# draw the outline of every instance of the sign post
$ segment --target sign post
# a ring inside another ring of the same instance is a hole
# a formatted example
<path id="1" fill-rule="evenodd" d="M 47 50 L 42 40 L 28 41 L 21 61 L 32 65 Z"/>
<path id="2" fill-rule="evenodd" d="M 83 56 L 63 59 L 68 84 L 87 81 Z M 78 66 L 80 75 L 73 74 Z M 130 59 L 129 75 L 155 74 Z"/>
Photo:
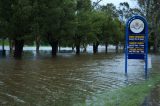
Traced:
<path id="1" fill-rule="evenodd" d="M 125 54 L 125 73 L 127 76 L 128 66 L 128 59 L 141 59 L 145 61 L 145 74 L 147 77 L 148 71 L 147 73 L 148 69 L 148 25 L 146 19 L 141 16 L 134 16 L 132 17 L 127 21 L 126 26 L 126 37 Z"/>

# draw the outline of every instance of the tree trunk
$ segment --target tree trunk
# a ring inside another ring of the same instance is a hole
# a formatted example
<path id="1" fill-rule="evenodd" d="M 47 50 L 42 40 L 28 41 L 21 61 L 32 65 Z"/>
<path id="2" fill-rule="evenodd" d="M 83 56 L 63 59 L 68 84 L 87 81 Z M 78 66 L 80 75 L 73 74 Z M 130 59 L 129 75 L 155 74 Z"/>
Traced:
<path id="1" fill-rule="evenodd" d="M 116 46 L 116 53 L 120 52 L 118 50 L 119 48 L 117 43 Z"/>
<path id="2" fill-rule="evenodd" d="M 98 50 L 99 42 L 95 42 L 97 43 L 93 43 L 93 52 L 94 54 L 98 53 Z"/>
<path id="3" fill-rule="evenodd" d="M 12 40 L 10 38 L 9 41 L 9 45 L 10 53 L 12 53 L 13 49 L 13 45 L 14 45 Z"/>
<path id="4" fill-rule="evenodd" d="M 2 56 L 5 56 L 6 55 L 5 46 L 5 39 L 3 37 L 2 42 Z"/>
<path id="5" fill-rule="evenodd" d="M 36 36 L 35 40 L 36 38 L 36 53 L 39 54 L 40 41 L 40 37 L 38 36 Z"/>
<path id="6" fill-rule="evenodd" d="M 61 51 L 61 47 L 59 43 L 58 50 L 59 54 Z"/>
<path id="7" fill-rule="evenodd" d="M 37 41 L 36 46 L 36 53 L 39 54 L 39 49 L 40 45 Z"/>
<path id="8" fill-rule="evenodd" d="M 148 43 L 148 50 L 150 53 L 151 49 L 151 45 L 152 44 Z"/>
<path id="9" fill-rule="evenodd" d="M 154 36 L 154 53 L 157 53 L 158 49 L 158 44 L 157 37 L 157 33 L 155 33 Z"/>
<path id="10" fill-rule="evenodd" d="M 79 55 L 80 53 L 80 49 L 81 41 L 80 37 L 77 37 L 75 41 L 76 53 L 76 55 Z"/>
<path id="11" fill-rule="evenodd" d="M 86 53 L 87 51 L 87 46 L 84 42 L 83 47 L 83 52 Z"/>
<path id="12" fill-rule="evenodd" d="M 86 53 L 87 52 L 87 48 L 85 46 L 83 52 Z"/>
<path id="13" fill-rule="evenodd" d="M 58 41 L 53 41 L 51 42 L 52 52 L 52 56 L 56 56 L 58 51 Z"/>
<path id="14" fill-rule="evenodd" d="M 108 53 L 108 42 L 106 42 L 105 45 L 105 52 Z"/>
<path id="15" fill-rule="evenodd" d="M 74 50 L 75 46 L 73 43 L 72 48 L 72 52 L 76 52 Z"/>
<path id="16" fill-rule="evenodd" d="M 158 33 L 159 25 L 157 21 L 156 22 L 156 18 L 155 16 L 153 22 L 154 20 L 154 27 L 155 25 L 154 32 L 154 53 L 157 53 L 158 51 Z"/>
<path id="17" fill-rule="evenodd" d="M 47 35 L 47 39 L 52 48 L 52 49 L 51 53 L 53 57 L 57 55 L 58 49 L 58 45 L 59 41 L 53 37 L 52 33 L 48 32 Z"/>
<path id="18" fill-rule="evenodd" d="M 3 37 L 2 42 L 2 49 L 4 52 L 5 48 L 4 46 L 5 46 L 4 42 L 5 44 L 5 39 Z"/>
<path id="19" fill-rule="evenodd" d="M 80 43 L 77 43 L 76 46 L 76 54 L 79 55 L 80 53 Z"/>
<path id="20" fill-rule="evenodd" d="M 16 39 L 14 40 L 15 44 L 14 57 L 17 58 L 21 58 L 22 56 L 23 48 L 24 44 L 24 40 L 18 40 Z"/>

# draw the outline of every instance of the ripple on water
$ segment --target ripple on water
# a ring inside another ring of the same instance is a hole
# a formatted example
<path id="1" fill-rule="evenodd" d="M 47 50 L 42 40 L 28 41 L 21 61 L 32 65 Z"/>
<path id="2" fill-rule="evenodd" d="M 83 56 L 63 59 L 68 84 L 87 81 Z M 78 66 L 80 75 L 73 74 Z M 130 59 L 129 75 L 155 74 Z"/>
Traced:
<path id="1" fill-rule="evenodd" d="M 0 93 L 0 94 L 8 97 L 12 99 L 16 102 L 25 104 L 25 101 L 21 99 L 16 96 L 6 93 Z M 6 103 L 7 103 L 7 102 L 6 101 Z"/>
<path id="2" fill-rule="evenodd" d="M 85 101 L 90 101 L 86 99 L 91 99 L 97 93 L 101 93 L 124 86 L 127 84 L 131 84 L 143 80 L 143 61 L 129 61 L 129 75 L 127 79 L 124 75 L 124 56 L 121 54 L 117 56 L 113 55 L 105 55 L 99 54 L 101 55 L 94 55 L 72 56 L 65 56 L 61 55 L 56 58 L 44 57 L 31 59 L 15 60 L 14 59 L 8 60 L 1 60 L 0 69 L 0 88 L 1 86 L 0 93 L 0 102 L 5 104 L 6 102 L 14 103 L 9 99 L 11 99 L 18 103 L 24 104 L 28 104 L 32 106 L 39 105 L 49 106 L 54 104 L 55 106 L 62 105 L 66 105 L 71 106 L 75 104 L 78 104 Z M 2 98 L 1 95 L 5 96 L 7 98 Z"/>
<path id="3" fill-rule="evenodd" d="M 4 82 L 0 81 L 0 86 L 4 85 Z"/>

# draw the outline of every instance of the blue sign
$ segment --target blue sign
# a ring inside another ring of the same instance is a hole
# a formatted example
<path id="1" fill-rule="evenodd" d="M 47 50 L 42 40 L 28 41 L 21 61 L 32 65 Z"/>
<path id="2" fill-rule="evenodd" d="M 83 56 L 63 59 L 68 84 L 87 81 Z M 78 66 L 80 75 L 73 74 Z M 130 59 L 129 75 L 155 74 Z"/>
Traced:
<path id="1" fill-rule="evenodd" d="M 148 25 L 146 19 L 141 16 L 134 16 L 132 17 L 127 21 L 126 26 L 126 46 L 124 47 L 126 47 L 125 51 L 126 49 L 125 56 L 125 72 L 127 75 L 127 60 L 130 59 L 141 59 L 145 60 L 145 71 L 147 75 L 147 71 L 148 63 L 147 65 L 148 57 Z"/>

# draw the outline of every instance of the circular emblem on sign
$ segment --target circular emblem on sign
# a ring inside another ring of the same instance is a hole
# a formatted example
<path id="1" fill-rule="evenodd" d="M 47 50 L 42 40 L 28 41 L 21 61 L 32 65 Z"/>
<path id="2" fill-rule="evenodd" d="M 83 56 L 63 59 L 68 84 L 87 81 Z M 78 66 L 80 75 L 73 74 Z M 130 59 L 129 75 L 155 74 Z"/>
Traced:
<path id="1" fill-rule="evenodd" d="M 130 24 L 130 30 L 134 33 L 139 33 L 143 31 L 144 29 L 144 22 L 143 21 L 139 19 L 137 19 L 133 20 Z"/>

